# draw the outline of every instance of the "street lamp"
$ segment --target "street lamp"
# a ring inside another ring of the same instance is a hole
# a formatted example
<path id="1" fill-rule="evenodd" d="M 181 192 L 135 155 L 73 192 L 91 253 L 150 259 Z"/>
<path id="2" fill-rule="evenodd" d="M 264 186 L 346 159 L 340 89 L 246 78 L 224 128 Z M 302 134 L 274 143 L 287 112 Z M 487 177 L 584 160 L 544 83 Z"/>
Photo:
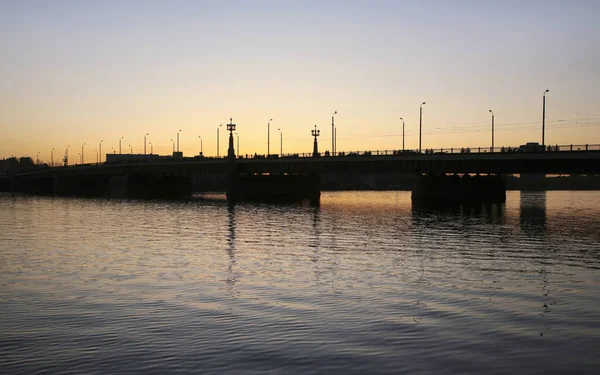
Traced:
<path id="1" fill-rule="evenodd" d="M 171 139 L 172 144 L 173 146 L 172 145 L 173 151 L 174 154 L 175 152 L 175 143 L 173 139 Z"/>
<path id="2" fill-rule="evenodd" d="M 68 145 L 65 151 L 65 156 L 63 161 L 64 161 L 65 166 L 68 166 L 68 150 L 69 152 L 70 145 Z"/>
<path id="3" fill-rule="evenodd" d="M 230 123 L 226 125 L 227 129 L 230 133 L 229 139 L 228 156 L 227 154 L 228 159 L 235 159 L 236 156 L 234 148 L 234 144 L 233 133 L 236 129 L 236 124 L 232 123 L 232 118 L 230 118 Z"/>
<path id="4" fill-rule="evenodd" d="M 313 157 L 318 157 L 319 155 L 318 150 L 318 146 L 317 137 L 320 136 L 320 130 L 317 129 L 317 125 L 314 125 L 315 129 L 313 130 L 311 130 L 311 134 L 314 138 L 313 153 Z"/>
<path id="5" fill-rule="evenodd" d="M 82 146 L 81 155 L 81 164 L 84 164 L 84 147 L 86 144 L 85 142 Z"/>
<path id="6" fill-rule="evenodd" d="M 54 147 L 51 151 L 51 166 L 54 167 L 53 157 L 53 153 L 55 150 L 55 149 Z"/>
<path id="7" fill-rule="evenodd" d="M 36 165 L 39 165 L 39 156 L 40 152 L 38 150 L 36 158 Z"/>
<path id="8" fill-rule="evenodd" d="M 220 124 L 218 128 L 217 126 L 217 159 L 219 156 L 219 131 L 221 126 L 222 128 L 222 124 Z"/>
<path id="9" fill-rule="evenodd" d="M 268 123 L 268 149 L 267 156 L 270 155 L 270 122 L 274 120 L 272 119 L 270 119 Z"/>
<path id="10" fill-rule="evenodd" d="M 97 159 L 96 164 L 100 163 L 99 162 L 98 156 L 99 157 L 98 151 L 97 149 L 93 150 L 96 152 L 96 161 Z"/>
<path id="11" fill-rule="evenodd" d="M 401 119 L 403 123 L 402 130 L 402 135 L 403 139 L 402 146 L 402 150 L 404 153 L 405 147 L 405 122 L 403 118 L 400 118 L 400 121 Z"/>
<path id="12" fill-rule="evenodd" d="M 151 147 L 151 154 L 149 155 L 153 155 L 153 146 L 152 142 L 149 142 L 149 143 Z"/>
<path id="13" fill-rule="evenodd" d="M 177 133 L 177 152 L 179 152 L 180 151 L 179 146 L 179 134 L 182 130 L 180 129 Z"/>
<path id="14" fill-rule="evenodd" d="M 490 152 L 494 152 L 494 113 L 490 108 L 489 113 L 490 111 L 492 118 L 491 116 L 492 136 L 492 140 Z"/>
<path id="15" fill-rule="evenodd" d="M 146 133 L 144 137 L 144 155 L 146 155 L 146 138 L 149 134 L 150 133 Z"/>
<path id="16" fill-rule="evenodd" d="M 121 140 L 125 137 L 121 137 L 119 140 L 119 154 L 123 153 L 121 151 Z"/>
<path id="17" fill-rule="evenodd" d="M 280 131 L 280 155 L 283 156 L 282 147 L 282 132 L 280 128 L 277 129 Z"/>
<path id="18" fill-rule="evenodd" d="M 200 150 L 200 154 L 202 157 L 203 153 L 203 149 L 202 142 L 203 144 L 202 137 L 200 136 L 197 137 L 200 139 L 201 146 Z"/>
<path id="19" fill-rule="evenodd" d="M 426 103 L 427 102 L 423 102 L 420 107 L 420 111 L 419 130 L 419 153 L 421 153 L 422 139 L 422 108 Z"/>
<path id="20" fill-rule="evenodd" d="M 543 110 L 542 129 L 542 145 L 545 146 L 545 115 L 546 97 L 546 93 L 550 92 L 548 88 L 543 94 Z"/>
<path id="21" fill-rule="evenodd" d="M 102 144 L 103 140 L 102 139 L 99 143 L 99 161 L 101 164 L 102 158 Z"/>
<path id="22" fill-rule="evenodd" d="M 132 155 L 132 147 L 133 146 L 129 145 L 130 149 L 130 155 Z"/>
<path id="23" fill-rule="evenodd" d="M 335 145 L 336 139 L 336 135 L 334 123 L 334 115 L 338 114 L 337 113 L 337 110 L 333 112 L 332 119 L 332 156 L 335 155 L 335 149 L 336 143 Z"/>

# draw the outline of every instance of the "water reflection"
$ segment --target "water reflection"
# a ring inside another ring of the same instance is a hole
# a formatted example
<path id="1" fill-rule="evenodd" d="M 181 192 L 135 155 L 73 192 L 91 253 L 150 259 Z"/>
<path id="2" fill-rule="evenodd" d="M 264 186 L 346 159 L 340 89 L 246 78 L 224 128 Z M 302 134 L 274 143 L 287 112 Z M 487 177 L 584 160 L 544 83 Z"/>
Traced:
<path id="1" fill-rule="evenodd" d="M 228 221 L 227 246 L 227 254 L 229 258 L 226 283 L 230 294 L 232 296 L 236 280 L 236 276 L 234 272 L 234 267 L 236 263 L 235 248 L 236 244 L 235 215 L 235 205 L 228 205 L 227 208 Z"/>
<path id="2" fill-rule="evenodd" d="M 447 217 L 456 217 L 484 219 L 487 223 L 496 224 L 504 224 L 506 213 L 506 207 L 505 203 L 462 204 L 458 203 L 446 203 L 444 204 L 419 201 L 412 201 L 412 211 L 413 217 L 424 217 L 439 216 L 440 218 Z"/>
<path id="3" fill-rule="evenodd" d="M 541 233 L 546 231 L 547 220 L 546 213 L 546 191 L 522 191 L 520 194 L 520 225 L 522 230 L 533 235 L 538 235 Z"/>

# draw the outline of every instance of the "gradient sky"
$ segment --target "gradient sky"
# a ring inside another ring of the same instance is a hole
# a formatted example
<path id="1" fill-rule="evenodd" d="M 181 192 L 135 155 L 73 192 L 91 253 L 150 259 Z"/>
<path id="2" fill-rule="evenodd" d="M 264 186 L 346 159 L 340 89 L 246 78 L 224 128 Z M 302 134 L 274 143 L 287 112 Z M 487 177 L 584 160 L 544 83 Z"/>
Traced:
<path id="1" fill-rule="evenodd" d="M 205 155 L 216 155 L 216 129 L 232 117 L 238 128 L 241 154 L 267 153 L 267 122 L 271 117 L 271 152 L 279 152 L 279 128 L 283 129 L 283 153 L 312 151 L 310 131 L 316 123 L 321 130 L 320 150 L 331 150 L 331 115 L 336 110 L 338 151 L 402 148 L 402 116 L 406 122 L 406 148 L 418 147 L 419 103 L 426 101 L 423 114 L 423 148 L 489 146 L 491 142 L 490 109 L 495 112 L 495 146 L 541 142 L 542 93 L 547 88 L 546 144 L 600 143 L 600 1 L 191 1 L 30 1 L 0 0 L 0 158 L 27 155 L 49 161 L 52 147 L 57 161 L 69 144 L 73 163 L 85 142 L 86 161 L 93 162 L 101 139 L 104 152 L 112 152 L 123 136 L 123 152 L 141 153 L 146 132 L 156 154 L 170 154 L 177 131 L 181 129 L 180 147 L 186 156 L 199 153 L 201 135 Z M 221 155 L 227 151 L 225 128 L 220 131 Z"/>

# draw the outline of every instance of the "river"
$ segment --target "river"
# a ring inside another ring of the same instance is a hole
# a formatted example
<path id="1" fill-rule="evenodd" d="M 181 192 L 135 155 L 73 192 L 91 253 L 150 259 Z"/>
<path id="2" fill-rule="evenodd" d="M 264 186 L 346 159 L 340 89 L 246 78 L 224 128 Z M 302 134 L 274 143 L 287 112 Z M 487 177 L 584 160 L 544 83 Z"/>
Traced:
<path id="1" fill-rule="evenodd" d="M 0 196 L 0 374 L 62 373 L 344 373 L 593 373 L 600 367 L 600 192 L 508 192 L 506 204 L 461 209 L 413 209 L 409 192 L 323 192 L 320 206 L 241 204 L 230 207 L 220 199 L 196 199 L 184 202 Z"/>

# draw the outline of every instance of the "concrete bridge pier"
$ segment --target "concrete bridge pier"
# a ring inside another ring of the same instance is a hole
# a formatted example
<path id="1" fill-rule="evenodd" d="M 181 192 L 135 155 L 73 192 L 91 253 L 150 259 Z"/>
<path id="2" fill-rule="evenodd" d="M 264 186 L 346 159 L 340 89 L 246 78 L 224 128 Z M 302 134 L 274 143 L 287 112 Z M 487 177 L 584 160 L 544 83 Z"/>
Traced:
<path id="1" fill-rule="evenodd" d="M 428 174 L 416 180 L 412 190 L 412 200 L 418 202 L 425 202 L 435 204 L 478 203 L 497 203 L 506 201 L 506 188 L 504 179 L 498 175 L 477 175 L 473 176 L 466 174 L 462 176 L 454 175 L 438 175 Z"/>

